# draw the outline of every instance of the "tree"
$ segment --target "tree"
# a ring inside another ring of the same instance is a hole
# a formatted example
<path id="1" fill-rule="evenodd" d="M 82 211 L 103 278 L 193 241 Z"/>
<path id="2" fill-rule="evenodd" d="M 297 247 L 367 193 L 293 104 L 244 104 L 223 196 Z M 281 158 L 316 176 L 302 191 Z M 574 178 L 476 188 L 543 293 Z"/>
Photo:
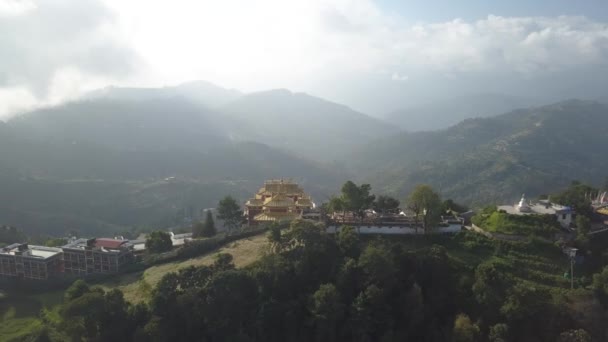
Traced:
<path id="1" fill-rule="evenodd" d="M 400 201 L 392 197 L 383 195 L 379 195 L 373 204 L 373 209 L 378 212 L 385 213 L 389 212 L 393 212 L 399 209 Z"/>
<path id="2" fill-rule="evenodd" d="M 45 241 L 44 245 L 48 247 L 57 247 L 62 246 L 67 244 L 67 240 L 64 238 L 49 238 L 49 239 Z"/>
<path id="3" fill-rule="evenodd" d="M 242 216 L 243 214 L 237 202 L 232 196 L 227 196 L 219 201 L 217 211 L 218 209 L 218 218 L 224 221 L 224 227 L 228 229 L 229 232 L 234 229 L 239 227 L 241 223 L 243 218 Z"/>
<path id="4" fill-rule="evenodd" d="M 414 213 L 416 222 L 416 228 L 420 219 L 422 219 L 423 227 L 426 233 L 440 221 L 442 203 L 439 195 L 428 185 L 421 184 L 423 185 L 418 185 L 410 195 L 407 202 L 408 204 L 408 208 Z"/>
<path id="5" fill-rule="evenodd" d="M 606 302 L 608 298 L 608 266 L 605 266 L 602 271 L 593 275 L 592 287 L 602 303 Z"/>
<path id="6" fill-rule="evenodd" d="M 353 227 L 349 226 L 342 226 L 337 236 L 338 245 L 342 253 L 346 256 L 354 258 L 358 257 L 360 253 L 360 243 L 358 234 Z"/>
<path id="7" fill-rule="evenodd" d="M 580 247 L 586 247 L 589 241 L 588 234 L 591 228 L 591 223 L 590 219 L 586 216 L 579 214 L 576 218 L 576 222 L 577 234 L 576 239 Z"/>
<path id="8" fill-rule="evenodd" d="M 574 181 L 570 186 L 570 187 L 560 193 L 552 195 L 552 201 L 564 205 L 572 207 L 578 215 L 592 216 L 591 202 L 590 198 L 595 192 L 596 194 L 598 190 L 590 186 Z"/>
<path id="9" fill-rule="evenodd" d="M 343 209 L 350 211 L 358 218 L 361 220 L 365 217 L 365 210 L 371 208 L 375 199 L 375 195 L 370 195 L 371 187 L 369 184 L 362 184 L 360 187 L 351 181 L 347 181 L 343 186 L 341 190 L 341 199 L 343 203 Z"/>
<path id="10" fill-rule="evenodd" d="M 454 342 L 473 342 L 479 339 L 480 330 L 478 326 L 472 323 L 469 317 L 465 314 L 460 314 L 455 317 L 453 332 Z"/>
<path id="11" fill-rule="evenodd" d="M 591 342 L 592 340 L 591 336 L 585 330 L 581 329 L 576 329 L 578 330 L 569 330 L 561 333 L 558 338 L 557 342 Z"/>
<path id="12" fill-rule="evenodd" d="M 171 250 L 172 246 L 172 242 L 170 234 L 166 232 L 162 231 L 154 231 L 148 235 L 145 245 L 148 251 L 154 253 L 160 253 L 165 252 Z"/>
<path id="13" fill-rule="evenodd" d="M 509 332 L 509 328 L 507 324 L 503 323 L 499 323 L 490 327 L 488 338 L 489 342 L 506 342 L 508 338 Z"/>
<path id="14" fill-rule="evenodd" d="M 345 204 L 342 198 L 340 197 L 332 196 L 327 206 L 329 212 L 334 213 L 338 212 L 342 212 L 342 219 L 344 222 L 345 210 Z"/>
<path id="15" fill-rule="evenodd" d="M 67 289 L 64 295 L 66 301 L 70 301 L 75 299 L 89 292 L 90 290 L 89 286 L 88 285 L 84 280 L 80 279 L 78 279 Z"/>
<path id="16" fill-rule="evenodd" d="M 442 212 L 446 212 L 451 211 L 458 213 L 462 213 L 468 211 L 468 209 L 466 206 L 459 204 L 455 202 L 451 199 L 448 199 L 442 202 Z"/>
<path id="17" fill-rule="evenodd" d="M 211 210 L 207 210 L 207 217 L 205 218 L 205 222 L 202 226 L 200 232 L 200 236 L 205 237 L 211 237 L 218 233 L 215 229 L 215 222 L 213 222 L 213 215 L 211 212 Z"/>
<path id="18" fill-rule="evenodd" d="M 312 314 L 314 324 L 316 329 L 318 341 L 336 341 L 336 332 L 338 329 L 338 325 L 344 314 L 344 306 L 340 300 L 340 295 L 334 284 L 322 284 L 316 292 L 311 297 L 311 305 L 310 310 Z"/>

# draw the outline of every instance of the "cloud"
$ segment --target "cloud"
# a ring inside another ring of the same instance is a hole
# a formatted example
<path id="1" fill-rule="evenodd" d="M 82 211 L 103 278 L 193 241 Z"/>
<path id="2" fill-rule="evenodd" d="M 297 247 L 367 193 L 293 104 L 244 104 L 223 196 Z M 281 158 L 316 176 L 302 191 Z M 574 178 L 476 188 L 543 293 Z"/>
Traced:
<path id="1" fill-rule="evenodd" d="M 9 0 L 0 0 L 0 13 L 7 14 L 0 18 L 0 89 L 5 93 L 17 92 L 21 94 L 28 92 L 27 96 L 16 96 L 22 100 L 24 108 L 32 105 L 31 98 L 35 98 L 37 104 L 50 102 L 49 94 L 53 96 L 56 102 L 60 98 L 64 99 L 69 94 L 58 94 L 62 87 L 56 88 L 65 78 L 66 70 L 83 75 L 86 81 L 81 78 L 71 87 L 78 87 L 95 79 L 109 81 L 118 80 L 132 71 L 136 55 L 129 46 L 122 41 L 114 26 L 114 14 L 105 6 L 97 1 L 89 0 L 68 1 L 64 0 L 27 1 Z M 11 107 L 11 111 L 20 106 L 15 103 Z M 7 106 L 0 111 L 7 112 Z"/>
<path id="2" fill-rule="evenodd" d="M 248 91 L 285 87 L 345 101 L 365 109 L 373 107 L 362 102 L 377 97 L 374 106 L 419 97 L 410 92 L 424 92 L 438 97 L 440 91 L 485 91 L 489 84 L 511 89 L 524 89 L 519 82 L 540 80 L 533 90 L 558 83 L 553 75 L 575 73 L 600 76 L 608 67 L 608 24 L 583 17 L 505 17 L 492 15 L 475 21 L 458 19 L 442 22 L 422 22 L 382 10 L 372 0 L 225 0 L 221 1 L 73 0 L 38 1 L 0 0 L 0 89 L 27 89 L 38 102 L 55 103 L 98 85 L 121 84 L 156 86 L 200 79 Z"/>
<path id="3" fill-rule="evenodd" d="M 396 72 L 392 74 L 391 79 L 394 81 L 407 81 L 409 80 L 409 76 L 407 75 L 402 75 L 397 72 Z"/>
<path id="4" fill-rule="evenodd" d="M 36 8 L 36 6 L 33 1 L 27 0 L 0 0 L 0 18 L 4 16 L 11 16 L 20 15 Z"/>

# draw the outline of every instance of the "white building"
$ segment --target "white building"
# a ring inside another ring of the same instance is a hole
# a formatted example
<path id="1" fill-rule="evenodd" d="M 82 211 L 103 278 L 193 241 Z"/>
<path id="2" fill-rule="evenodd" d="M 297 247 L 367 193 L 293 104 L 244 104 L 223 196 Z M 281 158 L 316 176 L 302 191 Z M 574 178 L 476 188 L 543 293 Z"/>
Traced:
<path id="1" fill-rule="evenodd" d="M 569 228 L 573 223 L 573 217 L 574 211 L 569 207 L 552 203 L 548 200 L 541 200 L 535 203 L 530 201 L 526 201 L 525 194 L 524 194 L 518 203 L 514 205 L 505 205 L 499 206 L 496 208 L 512 215 L 553 215 L 563 228 Z"/>

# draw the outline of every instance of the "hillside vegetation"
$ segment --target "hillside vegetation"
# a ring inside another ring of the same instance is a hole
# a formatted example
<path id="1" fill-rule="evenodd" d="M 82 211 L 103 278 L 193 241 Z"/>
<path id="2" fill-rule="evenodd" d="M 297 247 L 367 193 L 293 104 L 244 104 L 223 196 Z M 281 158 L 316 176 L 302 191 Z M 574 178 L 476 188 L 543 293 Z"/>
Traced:
<path id="1" fill-rule="evenodd" d="M 444 197 L 454 198 L 470 204 L 511 203 L 523 193 L 534 195 L 549 193 L 566 186 L 573 180 L 584 180 L 589 183 L 598 184 L 605 180 L 608 161 L 605 157 L 605 143 L 608 139 L 608 106 L 594 102 L 572 100 L 547 106 L 516 111 L 490 118 L 469 119 L 445 130 L 432 132 L 404 133 L 386 138 L 370 144 L 354 153 L 349 159 L 352 169 L 367 175 L 362 177 L 385 190 L 400 195 L 408 193 L 417 183 L 428 183 L 440 190 Z"/>
<path id="2" fill-rule="evenodd" d="M 606 331 L 602 328 L 602 300 L 588 290 L 589 280 L 577 280 L 577 290 L 569 290 L 569 280 L 561 276 L 568 267 L 568 260 L 557 246 L 538 241 L 508 242 L 487 239 L 477 234 L 462 233 L 455 236 L 383 237 L 369 239 L 358 236 L 353 228 L 345 228 L 336 236 L 326 234 L 323 226 L 307 221 L 295 221 L 287 231 L 271 229 L 269 253 L 244 268 L 236 268 L 231 256 L 222 253 L 212 264 L 203 263 L 164 274 L 154 288 L 139 289 L 139 295 L 151 295 L 147 303 L 132 304 L 125 300 L 122 292 L 116 289 L 105 291 L 78 281 L 69 288 L 60 309 L 42 312 L 44 326 L 33 326 L 29 336 L 55 341 L 65 340 L 68 336 L 76 339 L 178 341 L 200 340 L 289 341 L 329 340 L 352 341 L 403 340 L 432 341 L 507 340 L 556 341 L 561 336 L 574 333 L 604 340 Z"/>

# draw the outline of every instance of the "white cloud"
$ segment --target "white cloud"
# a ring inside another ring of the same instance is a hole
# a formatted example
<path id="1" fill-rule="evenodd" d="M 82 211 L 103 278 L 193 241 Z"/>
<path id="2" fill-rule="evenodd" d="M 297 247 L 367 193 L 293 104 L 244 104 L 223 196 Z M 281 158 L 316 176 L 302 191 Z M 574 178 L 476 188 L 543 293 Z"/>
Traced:
<path id="1" fill-rule="evenodd" d="M 278 87 L 315 92 L 315 84 L 331 82 L 334 88 L 344 86 L 343 75 L 349 75 L 353 79 L 365 79 L 375 75 L 387 81 L 386 70 L 400 70 L 389 74 L 394 83 L 411 84 L 431 79 L 427 74 L 438 75 L 444 79 L 461 80 L 463 74 L 490 75 L 500 73 L 514 77 L 532 78 L 560 71 L 606 65 L 608 61 L 608 24 L 581 17 L 510 17 L 492 16 L 476 21 L 455 20 L 435 23 L 422 23 L 385 13 L 370 0 L 228 0 L 218 1 L 76 0 L 38 1 L 0 0 L 0 13 L 14 3 L 26 8 L 0 26 L 0 89 L 28 89 L 38 101 L 55 102 L 71 97 L 94 84 L 109 83 L 154 86 L 172 84 L 194 79 L 202 79 L 247 91 Z M 63 86 L 53 86 L 59 77 Z"/>
<path id="2" fill-rule="evenodd" d="M 34 2 L 30 0 L 0 0 L 0 18 L 4 16 L 15 16 L 23 14 L 36 8 L 36 6 Z"/>
<path id="3" fill-rule="evenodd" d="M 403 75 L 397 72 L 396 72 L 392 74 L 391 79 L 394 81 L 407 81 L 409 80 L 409 76 L 407 75 Z"/>

